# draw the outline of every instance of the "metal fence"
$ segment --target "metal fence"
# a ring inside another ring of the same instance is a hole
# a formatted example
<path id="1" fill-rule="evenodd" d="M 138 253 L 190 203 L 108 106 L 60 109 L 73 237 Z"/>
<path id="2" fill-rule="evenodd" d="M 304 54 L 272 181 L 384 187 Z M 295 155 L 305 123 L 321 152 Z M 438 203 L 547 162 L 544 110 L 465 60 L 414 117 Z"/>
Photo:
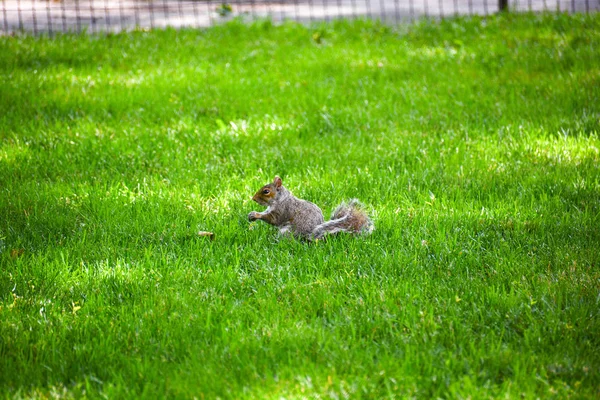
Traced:
<path id="1" fill-rule="evenodd" d="M 269 18 L 275 22 L 292 20 L 304 22 L 342 18 L 372 18 L 394 23 L 413 20 L 422 17 L 437 18 L 458 15 L 487 15 L 503 9 L 514 11 L 532 11 L 589 12 L 600 10 L 600 0 L 229 0 L 225 2 L 217 0 L 0 0 L 0 35 L 23 31 L 37 34 L 41 33 L 50 34 L 58 32 L 114 32 L 136 29 L 175 27 L 205 27 L 239 17 L 248 19 Z"/>

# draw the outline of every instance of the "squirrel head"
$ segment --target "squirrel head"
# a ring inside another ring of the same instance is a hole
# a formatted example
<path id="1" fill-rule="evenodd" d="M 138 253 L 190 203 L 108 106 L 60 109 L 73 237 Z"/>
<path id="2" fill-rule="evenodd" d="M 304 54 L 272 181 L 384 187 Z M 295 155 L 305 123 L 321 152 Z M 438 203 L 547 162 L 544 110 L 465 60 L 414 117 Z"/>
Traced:
<path id="1" fill-rule="evenodd" d="M 274 181 L 264 186 L 259 190 L 255 194 L 252 199 L 259 204 L 264 206 L 268 206 L 272 204 L 276 199 L 279 192 L 283 189 L 281 177 L 275 175 Z"/>

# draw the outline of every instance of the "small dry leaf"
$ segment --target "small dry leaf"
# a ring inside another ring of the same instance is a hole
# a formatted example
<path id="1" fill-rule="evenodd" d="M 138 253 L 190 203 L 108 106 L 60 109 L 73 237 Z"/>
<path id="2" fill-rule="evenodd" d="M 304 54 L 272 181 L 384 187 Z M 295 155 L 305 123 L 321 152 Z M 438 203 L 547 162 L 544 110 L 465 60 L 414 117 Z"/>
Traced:
<path id="1" fill-rule="evenodd" d="M 198 234 L 198 236 L 204 237 L 208 237 L 211 239 L 209 240 L 214 240 L 214 233 L 206 231 L 199 231 Z"/>
<path id="2" fill-rule="evenodd" d="M 24 253 L 24 249 L 12 249 L 10 253 L 10 256 L 14 259 L 15 259 L 23 255 Z"/>

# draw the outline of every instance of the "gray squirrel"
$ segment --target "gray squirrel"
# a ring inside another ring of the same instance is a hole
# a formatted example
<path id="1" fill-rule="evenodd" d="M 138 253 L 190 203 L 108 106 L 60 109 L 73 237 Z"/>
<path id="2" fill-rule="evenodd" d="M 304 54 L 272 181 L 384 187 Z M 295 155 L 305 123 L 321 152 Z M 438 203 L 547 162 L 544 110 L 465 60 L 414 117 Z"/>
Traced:
<path id="1" fill-rule="evenodd" d="M 292 234 L 294 237 L 306 239 L 311 241 L 321 239 L 327 234 L 334 234 L 338 232 L 363 233 L 371 233 L 374 228 L 373 223 L 358 200 L 352 199 L 347 203 L 343 203 L 334 210 L 330 221 L 325 222 L 321 209 L 311 202 L 297 198 L 288 190 L 282 186 L 282 179 L 276 175 L 273 182 L 266 185 L 256 192 L 252 199 L 259 204 L 268 207 L 264 212 L 251 211 L 248 216 L 249 221 L 261 220 L 271 225 L 278 227 L 282 235 Z"/>

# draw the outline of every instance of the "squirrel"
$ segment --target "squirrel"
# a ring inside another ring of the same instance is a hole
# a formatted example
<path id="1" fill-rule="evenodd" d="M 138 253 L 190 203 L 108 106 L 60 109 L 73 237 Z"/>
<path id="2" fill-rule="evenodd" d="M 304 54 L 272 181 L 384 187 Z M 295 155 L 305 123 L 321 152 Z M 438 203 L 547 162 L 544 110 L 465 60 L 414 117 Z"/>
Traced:
<path id="1" fill-rule="evenodd" d="M 327 234 L 334 234 L 338 232 L 363 233 L 370 234 L 374 229 L 374 225 L 358 200 L 352 199 L 347 203 L 343 203 L 334 210 L 330 221 L 325 222 L 321 209 L 311 202 L 297 198 L 282 185 L 282 179 L 276 175 L 273 182 L 266 185 L 256 192 L 252 199 L 259 204 L 268 207 L 264 212 L 251 211 L 248 216 L 249 221 L 261 220 L 271 225 L 278 227 L 281 234 L 286 235 L 291 233 L 294 237 L 306 239 L 310 241 L 322 239 Z"/>

